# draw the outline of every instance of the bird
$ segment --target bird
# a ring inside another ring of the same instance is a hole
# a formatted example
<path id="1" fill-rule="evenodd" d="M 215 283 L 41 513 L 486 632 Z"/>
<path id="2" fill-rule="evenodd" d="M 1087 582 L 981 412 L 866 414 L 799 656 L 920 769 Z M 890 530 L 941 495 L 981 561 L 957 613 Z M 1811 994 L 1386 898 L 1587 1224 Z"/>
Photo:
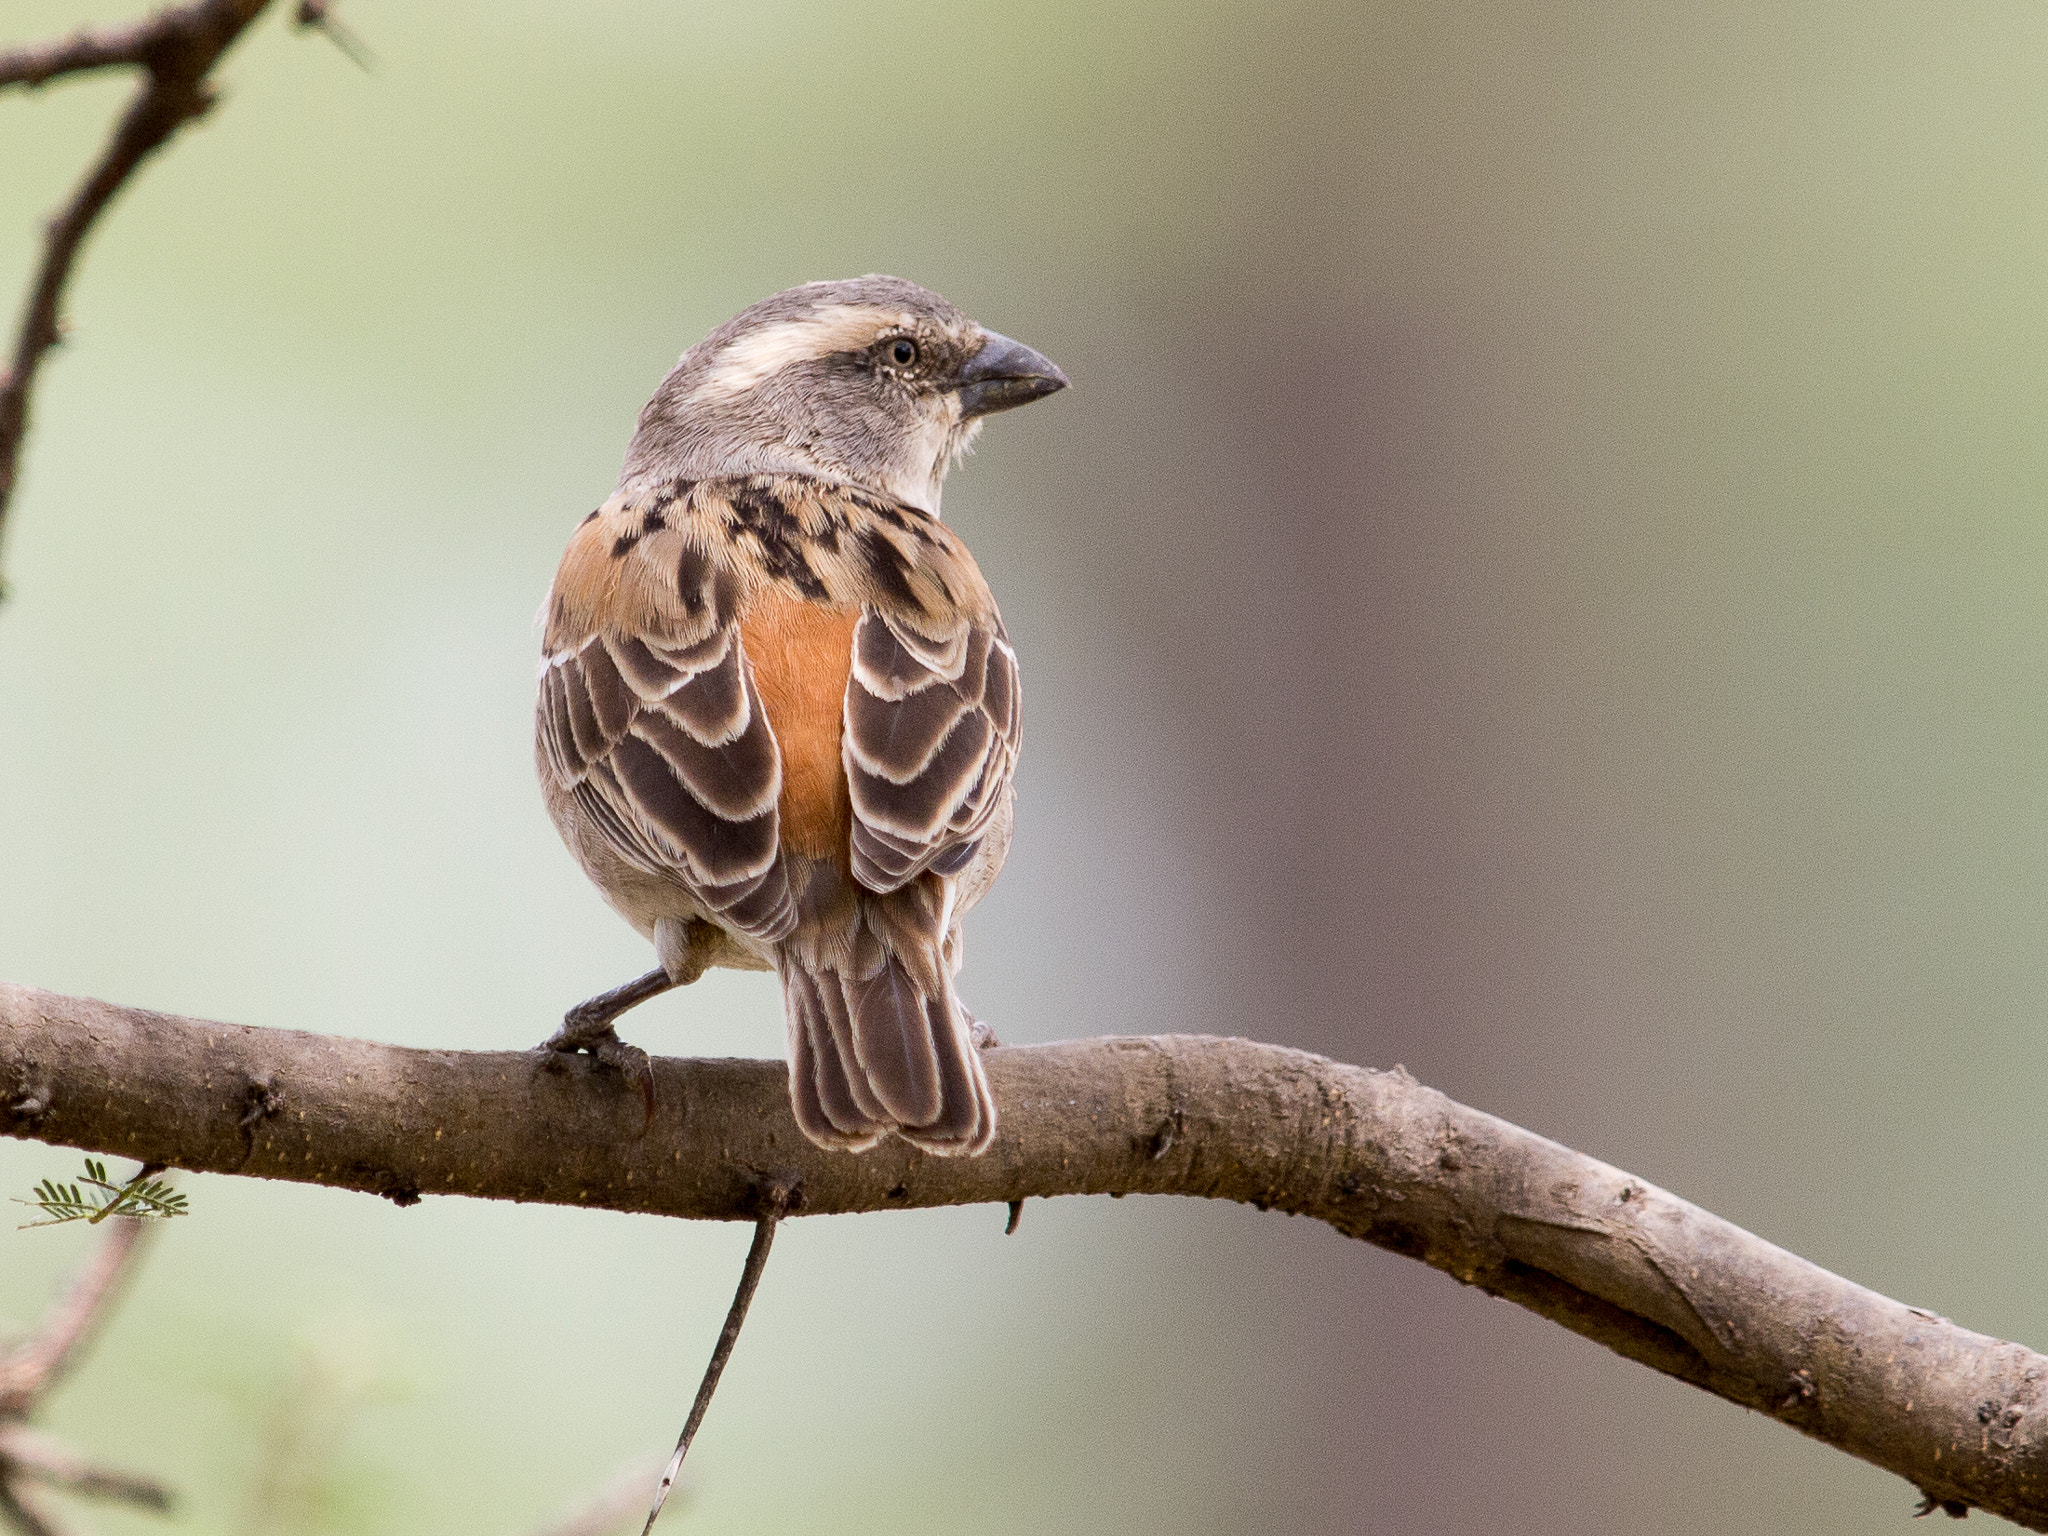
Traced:
<path id="1" fill-rule="evenodd" d="M 1022 710 L 1017 658 L 991 591 L 964 542 L 940 517 L 941 485 L 989 417 L 1067 388 L 1068 376 L 1038 351 L 979 325 L 932 290 L 880 274 L 801 285 L 756 302 L 687 350 L 642 411 L 613 493 L 575 529 L 545 601 L 534 749 L 546 807 L 569 850 L 606 901 L 654 946 L 657 969 L 575 1006 L 539 1051 L 554 1064 L 579 1051 L 638 1076 L 652 1117 L 652 1064 L 614 1028 L 624 1010 L 720 966 L 777 972 L 784 1005 L 791 1105 L 798 1129 L 819 1147 L 860 1153 L 893 1136 L 933 1155 L 980 1155 L 993 1143 L 998 1115 L 980 1053 L 995 1037 L 958 999 L 962 917 L 990 890 L 1011 844 Z"/>

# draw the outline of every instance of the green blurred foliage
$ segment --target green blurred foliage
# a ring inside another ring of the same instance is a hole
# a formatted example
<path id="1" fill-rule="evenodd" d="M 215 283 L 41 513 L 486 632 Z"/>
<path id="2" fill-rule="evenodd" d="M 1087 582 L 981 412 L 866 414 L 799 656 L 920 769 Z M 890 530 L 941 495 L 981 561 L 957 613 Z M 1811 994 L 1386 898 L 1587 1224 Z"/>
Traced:
<path id="1" fill-rule="evenodd" d="M 1002 599 L 1030 691 L 1018 850 L 971 931 L 966 996 L 1012 1040 L 1160 1028 L 1241 1032 L 1385 1064 L 1626 1166 L 1855 1278 L 2007 1337 L 2047 1339 L 2043 1028 L 2048 525 L 2043 520 L 2048 15 L 2027 4 L 1284 6 L 346 3 L 377 73 L 270 17 L 227 62 L 225 103 L 125 191 L 87 253 L 37 408 L 0 611 L 0 976 L 206 1016 L 454 1047 L 516 1047 L 648 960 L 555 844 L 528 770 L 534 611 L 570 527 L 607 492 L 638 406 L 680 349 L 748 301 L 799 280 L 886 269 L 919 279 L 1067 366 L 1074 391 L 994 425 L 946 500 Z M 697 1450 L 685 1523 L 707 1531 L 1864 1531 L 1911 1508 L 1904 1486 L 1396 1259 L 1294 1221 L 1183 1202 L 1035 1204 L 1007 1241 L 1000 1208 L 791 1224 Z M 434 1198 L 410 1210 L 334 1192 L 203 1177 L 96 1358 L 53 1402 L 50 1426 L 186 1491 L 174 1531 L 241 1533 L 268 1478 L 306 1531 L 513 1533 L 673 1438 L 738 1272 L 744 1231 Z M 37 228 L 96 146 L 126 87 L 109 78 L 0 97 L 0 277 L 27 272 Z M 723 974 L 634 1014 L 632 1037 L 663 1052 L 771 1054 L 781 1031 L 771 983 Z M 0 1311 L 27 1323 L 87 1236 L 0 1233 Z M 0 37 L 36 38 L 115 9 L 0 0 Z M 0 1142 L 0 1187 L 19 1194 L 76 1156 Z M 109 1534 L 166 1527 L 92 1510 Z"/>

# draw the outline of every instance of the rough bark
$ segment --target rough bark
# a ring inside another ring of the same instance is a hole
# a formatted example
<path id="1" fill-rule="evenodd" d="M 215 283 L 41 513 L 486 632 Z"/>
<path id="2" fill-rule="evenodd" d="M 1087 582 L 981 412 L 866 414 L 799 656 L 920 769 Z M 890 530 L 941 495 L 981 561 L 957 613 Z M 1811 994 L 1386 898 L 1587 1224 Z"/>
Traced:
<path id="1" fill-rule="evenodd" d="M 769 1061 L 656 1060 L 657 1110 L 647 1123 L 635 1087 L 582 1058 L 544 1063 L 531 1054 L 415 1050 L 358 1040 L 190 1020 L 0 983 L 0 1127 L 15 1135 L 190 1169 L 311 1182 L 381 1194 L 404 1205 L 427 1193 L 605 1207 L 704 1219 L 755 1219 L 768 1189 L 791 1183 L 799 1213 L 859 1212 L 1091 1193 L 1195 1195 L 1310 1216 L 1513 1301 L 1632 1358 L 1908 1478 L 1939 1507 L 1978 1507 L 2048 1531 L 2048 1359 L 1856 1286 L 1633 1176 L 1445 1097 L 1399 1071 L 1369 1070 L 1251 1041 L 1202 1037 L 1103 1038 L 994 1051 L 988 1064 L 1004 1123 L 994 1149 L 980 1159 L 932 1159 L 895 1144 L 858 1157 L 824 1152 L 802 1139 L 789 1115 L 784 1066 Z"/>

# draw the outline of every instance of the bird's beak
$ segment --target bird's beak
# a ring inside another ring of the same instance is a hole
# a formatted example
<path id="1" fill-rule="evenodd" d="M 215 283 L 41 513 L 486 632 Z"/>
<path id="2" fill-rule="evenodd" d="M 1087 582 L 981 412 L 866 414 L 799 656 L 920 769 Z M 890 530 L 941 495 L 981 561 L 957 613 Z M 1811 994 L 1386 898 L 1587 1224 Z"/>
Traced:
<path id="1" fill-rule="evenodd" d="M 963 421 L 1023 405 L 1068 386 L 1069 379 L 1055 364 L 1031 348 L 1002 335 L 989 332 L 981 348 L 959 373 L 957 387 Z"/>

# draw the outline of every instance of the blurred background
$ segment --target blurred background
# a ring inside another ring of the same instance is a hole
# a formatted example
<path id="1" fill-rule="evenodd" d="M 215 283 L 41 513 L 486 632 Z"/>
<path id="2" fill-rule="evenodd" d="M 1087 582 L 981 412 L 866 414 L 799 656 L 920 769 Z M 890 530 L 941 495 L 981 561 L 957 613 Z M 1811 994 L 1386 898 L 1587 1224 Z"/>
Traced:
<path id="1" fill-rule="evenodd" d="M 638 408 L 680 350 L 749 301 L 801 280 L 883 270 L 916 278 L 1066 366 L 1073 391 L 992 425 L 946 502 L 1001 598 L 1028 683 L 1020 830 L 1006 877 L 972 922 L 964 994 L 1013 1043 L 1104 1032 L 1224 1031 L 1389 1066 L 1655 1181 L 1857 1280 L 1992 1334 L 2048 1345 L 2048 944 L 2048 88 L 2048 11 L 2033 3 L 1279 5 L 346 3 L 376 74 L 271 15 L 226 62 L 224 108 L 132 183 L 89 248 L 36 409 L 0 608 L 0 976 L 142 1006 L 438 1047 L 525 1047 L 576 1001 L 651 963 L 557 845 L 530 776 L 533 616 L 571 527 L 608 492 Z M 1007 1241 L 1000 1207 L 799 1222 L 788 1228 L 667 1525 L 709 1532 L 1856 1532 L 1905 1527 L 1907 1485 L 1318 1224 L 1186 1200 L 1036 1202 Z M 740 1227 L 196 1178 L 128 1306 L 45 1422 L 184 1491 L 174 1531 L 250 1533 L 285 1412 L 313 1454 L 271 1529 L 509 1536 L 673 1441 L 745 1251 Z M 69 192 L 129 87 L 110 78 L 0 96 L 0 294 L 11 317 L 43 214 Z M 773 981 L 729 972 L 638 1011 L 629 1036 L 667 1054 L 779 1052 Z M 75 1228 L 0 1235 L 0 1315 L 27 1324 L 85 1245 Z M 136 7 L 0 0 L 0 38 L 34 39 Z M 0 1194 L 76 1169 L 75 1153 L 0 1141 Z M 166 1527 L 95 1508 L 109 1536 Z"/>

